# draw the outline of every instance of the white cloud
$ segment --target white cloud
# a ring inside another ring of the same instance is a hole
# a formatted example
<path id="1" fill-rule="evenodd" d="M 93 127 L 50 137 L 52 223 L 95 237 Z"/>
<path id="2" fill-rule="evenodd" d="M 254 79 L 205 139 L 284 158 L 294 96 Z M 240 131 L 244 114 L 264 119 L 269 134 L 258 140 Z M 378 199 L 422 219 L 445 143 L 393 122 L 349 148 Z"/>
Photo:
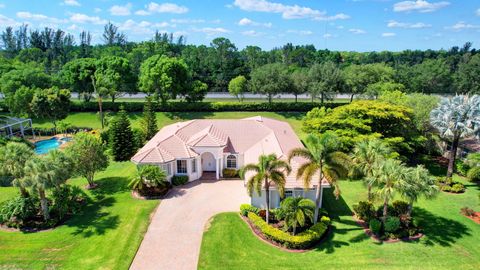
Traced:
<path id="1" fill-rule="evenodd" d="M 458 22 L 452 26 L 448 27 L 446 27 L 446 29 L 450 29 L 456 31 L 460 31 L 466 29 L 479 29 L 480 27 L 480 25 L 474 25 L 467 23 L 463 21 L 459 21 L 461 22 Z"/>
<path id="2" fill-rule="evenodd" d="M 269 28 L 272 26 L 272 23 L 261 23 L 253 21 L 247 18 L 242 18 L 238 23 L 238 25 L 243 26 L 263 26 Z"/>
<path id="3" fill-rule="evenodd" d="M 149 15 L 155 13 L 166 13 L 181 14 L 186 13 L 190 10 L 187 7 L 178 5 L 173 3 L 165 3 L 159 4 L 154 2 L 150 2 L 146 7 L 146 10 L 139 10 L 135 12 L 136 15 L 140 15 L 142 16 Z"/>
<path id="4" fill-rule="evenodd" d="M 387 25 L 390 28 L 413 28 L 411 29 L 427 28 L 432 27 L 432 25 L 419 22 L 420 23 L 409 23 L 399 22 L 394 20 L 390 20 Z"/>
<path id="5" fill-rule="evenodd" d="M 446 7 L 446 6 L 450 5 L 450 2 L 445 1 L 435 2 L 430 2 L 423 0 L 418 0 L 416 1 L 404 1 L 394 4 L 393 9 L 396 12 L 406 12 L 417 11 L 423 13 L 429 12 L 433 12 L 439 9 Z"/>
<path id="6" fill-rule="evenodd" d="M 322 36 L 324 39 L 330 39 L 334 37 L 335 36 L 329 33 L 327 33 Z"/>
<path id="7" fill-rule="evenodd" d="M 106 24 L 107 22 L 107 21 L 97 16 L 89 16 L 85 14 L 77 13 L 70 15 L 70 21 L 74 22 L 75 23 L 83 23 L 102 24 Z"/>
<path id="8" fill-rule="evenodd" d="M 135 35 L 142 34 L 140 35 L 147 34 L 152 34 L 155 32 L 151 29 L 152 23 L 145 21 L 137 22 L 131 19 L 129 19 L 124 22 L 119 24 L 118 26 L 120 31 L 127 31 L 131 33 L 129 34 L 137 34 Z"/>
<path id="9" fill-rule="evenodd" d="M 0 8 L 5 8 L 5 4 L 1 4 L 0 2 Z"/>
<path id="10" fill-rule="evenodd" d="M 81 5 L 78 1 L 74 0 L 64 0 L 62 4 L 68 6 L 81 6 Z"/>
<path id="11" fill-rule="evenodd" d="M 480 16 L 480 8 L 476 10 L 476 15 L 479 16 Z"/>
<path id="12" fill-rule="evenodd" d="M 47 16 L 42 14 L 36 14 L 28 12 L 17 12 L 16 15 L 18 18 L 26 20 L 40 21 L 41 22 L 53 24 L 62 23 L 68 22 L 65 20 Z"/>
<path id="13" fill-rule="evenodd" d="M 205 20 L 203 19 L 171 19 L 170 22 L 180 24 L 192 24 L 205 23 Z"/>
<path id="14" fill-rule="evenodd" d="M 341 13 L 331 16 L 327 15 L 326 11 L 322 11 L 310 8 L 297 5 L 286 5 L 279 3 L 274 2 L 270 2 L 266 0 L 235 0 L 234 5 L 245 11 L 251 11 L 273 13 L 280 13 L 284 19 L 296 19 L 309 18 L 315 20 L 329 20 L 346 19 L 350 18 L 348 15 Z"/>
<path id="15" fill-rule="evenodd" d="M 385 32 L 384 34 L 383 32 L 381 36 L 384 37 L 392 37 L 396 36 L 396 33 L 389 32 Z"/>
<path id="16" fill-rule="evenodd" d="M 366 34 L 366 31 L 365 30 L 352 28 L 353 29 L 349 29 L 348 31 L 354 34 Z"/>
<path id="17" fill-rule="evenodd" d="M 21 25 L 21 24 L 13 19 L 0 14 L 0 25 L 5 26 L 17 26 Z"/>
<path id="18" fill-rule="evenodd" d="M 217 28 L 211 27 L 205 27 L 203 28 L 193 28 L 193 31 L 197 32 L 201 32 L 207 34 L 207 36 L 213 36 L 223 34 L 230 33 L 231 31 L 221 27 L 215 27 Z"/>
<path id="19" fill-rule="evenodd" d="M 287 33 L 291 33 L 304 36 L 311 35 L 313 34 L 313 32 L 309 30 L 288 30 Z"/>
<path id="20" fill-rule="evenodd" d="M 123 6 L 117 5 L 112 6 L 109 10 L 111 15 L 118 16 L 127 16 L 131 14 L 130 10 L 132 6 L 131 2 Z"/>
<path id="21" fill-rule="evenodd" d="M 94 8 L 94 12 L 97 13 L 101 12 L 103 10 L 100 8 Z"/>
<path id="22" fill-rule="evenodd" d="M 340 25 L 335 28 L 339 29 L 344 29 L 344 26 Z"/>
<path id="23" fill-rule="evenodd" d="M 242 35 L 253 37 L 256 37 L 264 35 L 264 33 L 255 31 L 256 30 L 250 30 L 242 32 Z"/>

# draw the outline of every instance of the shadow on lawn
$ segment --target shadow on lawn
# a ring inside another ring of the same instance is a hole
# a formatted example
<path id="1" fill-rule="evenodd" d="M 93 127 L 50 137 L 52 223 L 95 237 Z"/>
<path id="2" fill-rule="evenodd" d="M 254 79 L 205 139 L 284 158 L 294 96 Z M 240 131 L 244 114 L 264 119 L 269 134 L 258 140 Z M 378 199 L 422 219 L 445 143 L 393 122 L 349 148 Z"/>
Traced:
<path id="1" fill-rule="evenodd" d="M 213 112 L 166 112 L 165 114 L 169 119 L 176 120 L 184 120 L 201 119 L 210 118 L 215 115 L 214 114 Z"/>
<path id="2" fill-rule="evenodd" d="M 90 203 L 83 209 L 83 213 L 66 223 L 67 226 L 77 228 L 72 234 L 75 235 L 80 235 L 86 238 L 96 235 L 102 235 L 106 233 L 106 231 L 117 228 L 119 224 L 119 215 L 111 215 L 107 209 L 115 204 L 116 198 L 111 196 L 111 195 L 124 192 L 129 190 L 126 183 L 129 179 L 125 177 L 111 177 L 107 178 L 103 178 L 96 181 L 98 187 L 90 192 L 94 197 Z"/>
<path id="3" fill-rule="evenodd" d="M 419 222 L 421 227 L 424 228 L 424 232 L 425 236 L 422 242 L 423 243 L 429 246 L 437 245 L 446 246 L 450 246 L 454 243 L 459 239 L 463 237 L 471 235 L 470 230 L 463 224 L 457 221 L 440 216 L 437 216 L 426 210 L 422 208 L 415 207 L 413 212 L 415 217 Z"/>

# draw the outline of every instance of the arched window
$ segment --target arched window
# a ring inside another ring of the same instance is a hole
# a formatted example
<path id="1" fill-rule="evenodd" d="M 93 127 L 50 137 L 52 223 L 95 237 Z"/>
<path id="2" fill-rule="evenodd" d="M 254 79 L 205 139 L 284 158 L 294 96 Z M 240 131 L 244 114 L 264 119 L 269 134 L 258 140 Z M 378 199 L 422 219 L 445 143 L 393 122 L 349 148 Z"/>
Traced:
<path id="1" fill-rule="evenodd" d="M 234 155 L 228 155 L 227 158 L 227 168 L 236 169 L 237 167 L 237 157 Z"/>

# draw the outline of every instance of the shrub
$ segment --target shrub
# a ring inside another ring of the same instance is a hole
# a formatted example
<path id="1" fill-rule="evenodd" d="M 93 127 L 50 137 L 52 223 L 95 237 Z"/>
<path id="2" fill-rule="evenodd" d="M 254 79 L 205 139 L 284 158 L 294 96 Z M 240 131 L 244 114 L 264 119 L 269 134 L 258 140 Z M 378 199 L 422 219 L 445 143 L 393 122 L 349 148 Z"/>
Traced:
<path id="1" fill-rule="evenodd" d="M 372 203 L 367 201 L 359 201 L 357 204 L 353 205 L 353 208 L 355 213 L 359 219 L 369 222 L 368 221 L 375 216 L 375 211 Z"/>
<path id="2" fill-rule="evenodd" d="M 470 168 L 469 167 L 466 163 L 459 159 L 458 158 L 455 162 L 455 166 L 456 170 L 457 173 L 463 176 L 466 176 Z"/>
<path id="3" fill-rule="evenodd" d="M 26 221 L 34 217 L 38 211 L 38 200 L 33 197 L 23 198 L 25 197 L 18 196 L 4 202 L 0 206 L 0 222 L 10 227 L 20 227 L 24 225 Z"/>
<path id="4" fill-rule="evenodd" d="M 50 211 L 57 221 L 63 220 L 67 215 L 71 215 L 76 214 L 80 211 L 82 206 L 87 200 L 87 196 L 79 187 L 75 186 L 64 185 L 61 187 L 52 191 L 52 197 L 53 203 Z"/>
<path id="5" fill-rule="evenodd" d="M 331 223 L 331 219 L 327 216 L 322 216 L 320 220 L 320 222 L 324 223 L 326 225 L 330 225 Z"/>
<path id="6" fill-rule="evenodd" d="M 377 219 L 371 219 L 369 223 L 369 228 L 375 235 L 379 235 L 381 231 L 382 225 L 381 221 Z"/>
<path id="7" fill-rule="evenodd" d="M 397 217 L 387 217 L 387 218 L 384 223 L 384 228 L 385 232 L 389 233 L 393 233 L 399 229 L 400 227 L 400 219 Z"/>
<path id="8" fill-rule="evenodd" d="M 225 168 L 224 170 L 223 168 L 223 177 L 226 178 L 234 178 L 238 177 L 238 171 L 234 169 Z"/>
<path id="9" fill-rule="evenodd" d="M 451 188 L 450 192 L 455 193 L 463 193 L 465 190 L 465 188 L 463 184 L 456 182 L 458 183 L 453 184 Z"/>
<path id="10" fill-rule="evenodd" d="M 404 201 L 397 200 L 393 202 L 393 212 L 395 215 L 396 216 L 404 215 L 408 213 L 409 204 L 408 203 Z"/>
<path id="11" fill-rule="evenodd" d="M 189 180 L 189 177 L 186 175 L 174 175 L 171 179 L 171 181 L 174 186 L 178 186 L 186 184 Z"/>
<path id="12" fill-rule="evenodd" d="M 249 204 L 241 204 L 240 208 L 240 212 L 243 216 L 247 216 L 249 212 L 253 212 L 253 213 L 257 214 L 259 213 L 259 209 L 256 207 Z"/>
<path id="13" fill-rule="evenodd" d="M 480 181 L 480 167 L 473 167 L 468 170 L 467 174 L 466 174 L 468 179 L 473 182 L 474 181 Z"/>
<path id="14" fill-rule="evenodd" d="M 463 215 L 472 217 L 475 216 L 476 212 L 472 209 L 468 207 L 465 207 L 461 208 L 461 214 L 463 214 Z"/>
<path id="15" fill-rule="evenodd" d="M 451 187 L 449 185 L 445 185 L 441 187 L 441 190 L 445 192 L 450 192 L 451 191 Z"/>
<path id="16" fill-rule="evenodd" d="M 318 242 L 327 230 L 329 226 L 321 222 L 317 223 L 308 229 L 294 236 L 290 234 L 279 229 L 273 227 L 268 224 L 260 217 L 254 213 L 250 212 L 248 215 L 249 220 L 269 239 L 278 243 L 288 248 L 295 249 L 301 249 L 309 247 Z"/>

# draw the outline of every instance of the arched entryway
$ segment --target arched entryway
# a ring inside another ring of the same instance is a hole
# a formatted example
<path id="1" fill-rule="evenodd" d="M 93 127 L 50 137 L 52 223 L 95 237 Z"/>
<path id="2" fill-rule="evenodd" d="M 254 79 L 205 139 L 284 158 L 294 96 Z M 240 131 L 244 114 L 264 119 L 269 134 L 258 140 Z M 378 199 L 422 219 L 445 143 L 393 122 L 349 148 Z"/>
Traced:
<path id="1" fill-rule="evenodd" d="M 206 152 L 201 155 L 202 169 L 205 172 L 216 172 L 216 162 L 215 158 L 213 154 L 209 152 Z"/>

